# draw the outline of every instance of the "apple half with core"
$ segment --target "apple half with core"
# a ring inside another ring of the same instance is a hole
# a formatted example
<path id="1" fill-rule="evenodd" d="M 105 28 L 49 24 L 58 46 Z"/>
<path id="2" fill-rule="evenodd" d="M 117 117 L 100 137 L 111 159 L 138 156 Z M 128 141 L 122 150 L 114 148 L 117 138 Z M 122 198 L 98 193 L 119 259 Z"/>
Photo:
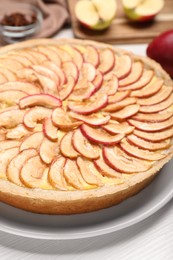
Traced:
<path id="1" fill-rule="evenodd" d="M 122 0 L 123 5 L 125 13 L 130 20 L 137 21 L 149 21 L 153 19 L 162 9 L 164 5 L 164 0 L 156 0 L 158 1 L 152 0 Z"/>
<path id="2" fill-rule="evenodd" d="M 102 30 L 108 28 L 115 16 L 117 8 L 116 0 L 79 0 L 76 5 L 75 8 L 75 13 L 77 18 L 82 25 L 88 28 L 95 30 Z"/>

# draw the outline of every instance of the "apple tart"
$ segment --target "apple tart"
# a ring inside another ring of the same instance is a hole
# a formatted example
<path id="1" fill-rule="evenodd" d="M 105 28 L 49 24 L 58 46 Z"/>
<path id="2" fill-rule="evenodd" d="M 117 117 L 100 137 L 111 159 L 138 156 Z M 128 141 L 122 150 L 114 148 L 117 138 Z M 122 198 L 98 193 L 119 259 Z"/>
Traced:
<path id="1" fill-rule="evenodd" d="M 137 193 L 150 183 L 160 170 L 173 156 L 173 82 L 163 69 L 155 62 L 148 58 L 136 56 L 129 52 L 114 48 L 108 45 L 95 42 L 70 39 L 64 40 L 39 39 L 27 41 L 0 48 L 0 201 L 21 209 L 37 213 L 50 214 L 73 214 L 93 211 L 112 206 Z"/>

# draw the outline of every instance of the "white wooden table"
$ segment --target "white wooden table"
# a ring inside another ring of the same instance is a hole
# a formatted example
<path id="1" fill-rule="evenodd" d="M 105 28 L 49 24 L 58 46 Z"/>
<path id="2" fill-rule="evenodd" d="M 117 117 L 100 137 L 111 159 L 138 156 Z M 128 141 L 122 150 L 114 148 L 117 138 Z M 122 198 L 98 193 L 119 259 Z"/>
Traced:
<path id="1" fill-rule="evenodd" d="M 122 260 L 173 260 L 173 199 L 167 205 L 152 216 L 145 220 L 133 226 L 117 232 L 110 234 L 93 238 L 64 241 L 52 241 L 40 240 L 25 238 L 4 233 L 5 232 L 0 232 L 0 260 L 20 260 L 18 259 L 27 260 L 50 260 L 54 259 L 67 260 L 93 260 L 97 259 L 102 260 L 115 260 L 113 259 Z M 146 45 L 121 45 L 121 47 L 131 50 L 137 54 L 144 55 L 145 53 Z M 72 32 L 68 29 L 58 34 L 56 38 L 60 37 L 67 38 L 72 37 Z"/>

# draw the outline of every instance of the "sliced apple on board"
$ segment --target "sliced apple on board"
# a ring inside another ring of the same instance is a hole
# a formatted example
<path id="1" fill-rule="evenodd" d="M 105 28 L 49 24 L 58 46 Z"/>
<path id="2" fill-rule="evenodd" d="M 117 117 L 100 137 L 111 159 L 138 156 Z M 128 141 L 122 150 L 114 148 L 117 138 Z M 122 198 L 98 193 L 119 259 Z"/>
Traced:
<path id="1" fill-rule="evenodd" d="M 105 0 L 107 1 L 99 0 L 90 0 L 92 1 L 84 0 L 79 0 L 76 5 L 75 8 L 75 13 L 78 20 L 82 25 L 88 28 L 95 30 L 102 30 L 108 28 L 115 16 L 117 7 L 116 2 L 115 0 Z"/>
<path id="2" fill-rule="evenodd" d="M 162 9 L 164 5 L 164 0 L 157 0 L 157 2 L 154 0 L 123 0 L 123 2 L 124 10 L 127 16 L 130 20 L 139 21 L 149 21 L 153 19 Z"/>

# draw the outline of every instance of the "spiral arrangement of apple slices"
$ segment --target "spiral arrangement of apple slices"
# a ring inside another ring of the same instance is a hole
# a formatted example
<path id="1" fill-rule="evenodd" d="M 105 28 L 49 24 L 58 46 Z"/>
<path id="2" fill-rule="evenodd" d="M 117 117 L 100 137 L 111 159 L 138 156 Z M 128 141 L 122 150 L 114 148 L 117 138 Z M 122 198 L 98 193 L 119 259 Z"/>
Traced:
<path id="1" fill-rule="evenodd" d="M 173 131 L 173 87 L 169 85 L 151 69 L 140 60 L 136 60 L 129 54 L 119 54 L 108 48 L 97 48 L 92 45 L 67 45 L 58 45 L 38 46 L 9 52 L 0 58 L 0 177 L 20 186 L 25 186 L 29 188 L 54 189 L 65 191 L 70 190 L 81 190 L 97 188 L 106 184 L 121 184 L 133 175 L 147 171 L 171 152 Z"/>

